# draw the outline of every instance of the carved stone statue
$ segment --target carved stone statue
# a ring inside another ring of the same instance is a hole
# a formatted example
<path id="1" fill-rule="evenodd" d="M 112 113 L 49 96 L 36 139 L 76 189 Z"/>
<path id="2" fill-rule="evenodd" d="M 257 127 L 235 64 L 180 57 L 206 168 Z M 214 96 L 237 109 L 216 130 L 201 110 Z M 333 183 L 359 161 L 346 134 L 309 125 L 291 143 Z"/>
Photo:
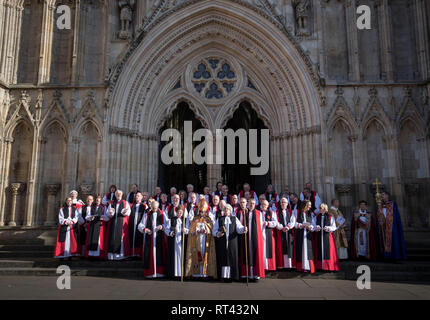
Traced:
<path id="1" fill-rule="evenodd" d="M 310 6 L 310 1 L 308 0 L 294 0 L 295 15 L 297 26 L 297 31 L 298 35 L 305 35 L 309 34 L 308 22 Z"/>
<path id="2" fill-rule="evenodd" d="M 120 39 L 128 39 L 131 35 L 130 28 L 133 18 L 133 11 L 135 4 L 135 0 L 119 0 L 118 4 L 120 8 L 120 12 L 121 30 L 119 31 L 119 35 L 118 35 Z"/>

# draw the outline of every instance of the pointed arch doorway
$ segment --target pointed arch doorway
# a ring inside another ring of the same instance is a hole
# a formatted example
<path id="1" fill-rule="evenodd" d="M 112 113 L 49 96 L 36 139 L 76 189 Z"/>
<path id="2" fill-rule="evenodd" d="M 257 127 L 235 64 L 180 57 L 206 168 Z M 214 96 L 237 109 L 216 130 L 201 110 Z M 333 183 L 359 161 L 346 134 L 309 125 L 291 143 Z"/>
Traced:
<path id="1" fill-rule="evenodd" d="M 171 187 L 176 187 L 178 191 L 181 190 L 186 190 L 186 184 L 193 184 L 195 192 L 201 192 L 207 183 L 207 165 L 205 164 L 200 165 L 194 164 L 184 164 L 184 143 L 181 144 L 181 154 L 182 164 L 175 164 L 165 165 L 161 160 L 161 152 L 163 148 L 168 142 L 161 141 L 160 137 L 162 132 L 167 129 L 175 129 L 179 131 L 183 139 L 184 135 L 184 121 L 192 121 L 193 134 L 197 130 L 203 128 L 202 123 L 196 117 L 194 113 L 186 102 L 179 102 L 177 106 L 173 111 L 169 118 L 165 121 L 163 126 L 159 131 L 158 138 L 159 144 L 159 168 L 157 185 L 162 188 L 163 192 L 168 193 Z M 193 151 L 196 146 L 199 142 L 193 142 Z"/>
<path id="2" fill-rule="evenodd" d="M 259 194 L 264 193 L 266 188 L 267 184 L 271 183 L 270 166 L 268 172 L 264 175 L 259 176 L 250 174 L 250 170 L 252 166 L 248 159 L 248 164 L 239 164 L 239 147 L 238 138 L 236 138 L 235 149 L 235 164 L 227 164 L 227 155 L 224 153 L 224 163 L 222 166 L 222 176 L 224 184 L 228 185 L 230 193 L 237 193 L 242 189 L 242 185 L 246 182 L 250 184 L 252 189 Z M 257 113 L 248 101 L 242 101 L 232 117 L 223 129 L 232 129 L 235 131 L 239 129 L 246 129 L 249 138 L 249 129 L 269 129 L 259 117 Z M 258 133 L 257 155 L 261 155 L 261 137 Z M 228 149 L 227 148 L 226 142 L 224 142 L 224 150 Z"/>

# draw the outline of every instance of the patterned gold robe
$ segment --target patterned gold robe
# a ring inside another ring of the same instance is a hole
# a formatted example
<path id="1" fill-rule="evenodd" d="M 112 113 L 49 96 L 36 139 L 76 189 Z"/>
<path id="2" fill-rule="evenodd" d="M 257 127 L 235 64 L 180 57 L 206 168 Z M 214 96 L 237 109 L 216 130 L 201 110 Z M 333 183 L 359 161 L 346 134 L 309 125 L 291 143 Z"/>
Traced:
<path id="1" fill-rule="evenodd" d="M 348 241 L 346 233 L 344 227 L 346 226 L 346 219 L 340 210 L 338 208 L 337 210 L 333 207 L 331 207 L 328 212 L 329 214 L 333 216 L 336 222 L 336 226 L 337 228 L 335 232 L 333 233 L 337 250 L 338 251 L 339 259 L 347 259 L 348 257 Z M 340 217 L 345 220 L 345 222 L 341 225 L 339 225 L 338 221 L 338 217 Z"/>
<path id="2" fill-rule="evenodd" d="M 189 229 L 186 256 L 185 275 L 186 277 L 195 276 L 205 276 L 217 278 L 216 259 L 214 239 L 212 235 L 213 223 L 209 216 L 195 216 L 192 221 Z M 201 238 L 199 234 L 195 234 L 197 228 L 202 225 L 206 227 L 205 244 L 201 243 Z M 202 245 L 204 245 L 204 250 L 202 250 Z"/>

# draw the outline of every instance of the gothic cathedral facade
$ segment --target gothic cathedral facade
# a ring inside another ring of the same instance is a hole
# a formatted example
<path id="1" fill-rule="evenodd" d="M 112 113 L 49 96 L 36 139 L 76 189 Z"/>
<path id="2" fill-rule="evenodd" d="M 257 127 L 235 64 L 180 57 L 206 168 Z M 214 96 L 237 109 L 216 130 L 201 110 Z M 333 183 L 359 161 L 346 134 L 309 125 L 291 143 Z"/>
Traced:
<path id="1" fill-rule="evenodd" d="M 81 199 L 86 194 L 103 194 L 112 183 L 127 191 L 133 182 L 143 190 L 152 191 L 160 180 L 160 129 L 164 127 L 179 104 L 184 105 L 201 127 L 214 131 L 227 125 L 241 105 L 250 108 L 262 125 L 270 130 L 270 173 L 267 180 L 279 191 L 286 187 L 299 193 L 309 180 L 325 201 L 338 197 L 348 216 L 361 198 L 373 202 L 375 178 L 379 179 L 398 203 L 405 228 L 430 228 L 430 99 L 430 2 L 423 0 L 208 0 L 0 0 L 0 226 L 34 227 L 55 224 L 59 206 L 71 189 L 79 190 Z M 208 164 L 200 172 L 206 184 L 212 188 L 223 176 L 223 164 Z M 358 5 L 369 5 L 371 28 L 362 30 L 357 27 Z M 58 28 L 59 6 L 68 6 L 71 28 Z"/>

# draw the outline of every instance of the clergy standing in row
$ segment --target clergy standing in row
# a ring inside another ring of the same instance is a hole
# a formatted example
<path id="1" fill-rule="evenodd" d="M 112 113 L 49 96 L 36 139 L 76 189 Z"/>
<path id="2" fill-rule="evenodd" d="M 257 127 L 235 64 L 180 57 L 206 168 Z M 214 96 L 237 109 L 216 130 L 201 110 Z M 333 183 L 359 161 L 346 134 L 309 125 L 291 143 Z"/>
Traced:
<path id="1" fill-rule="evenodd" d="M 104 220 L 109 221 L 107 229 L 107 258 L 110 260 L 122 260 L 126 258 L 130 255 L 129 233 L 128 222 L 128 218 L 131 212 L 129 204 L 124 200 L 122 200 L 123 193 L 120 189 L 115 192 L 115 199 L 111 201 L 106 212 Z"/>
<path id="2" fill-rule="evenodd" d="M 288 209 L 288 201 L 286 197 L 282 197 L 280 201 L 280 206 L 277 211 L 277 215 L 278 223 L 276 235 L 276 247 L 277 267 L 278 269 L 287 268 L 295 268 L 294 257 L 294 229 L 296 222 L 296 214 L 293 214 L 291 210 Z"/>
<path id="3" fill-rule="evenodd" d="M 95 202 L 92 206 L 87 208 L 85 215 L 85 219 L 87 222 L 87 228 L 85 257 L 102 258 L 101 252 L 103 252 L 104 238 L 105 235 L 106 223 L 104 222 L 105 208 L 101 203 L 102 199 L 99 195 Z"/>
<path id="4" fill-rule="evenodd" d="M 143 247 L 142 258 L 143 262 L 144 276 L 148 278 L 156 278 L 165 276 L 165 259 L 167 247 L 167 239 L 164 231 L 164 225 L 166 222 L 166 217 L 163 212 L 159 208 L 159 202 L 155 200 L 151 202 L 151 209 L 145 213 L 141 222 L 138 227 L 139 231 L 143 234 Z"/>
<path id="5" fill-rule="evenodd" d="M 60 209 L 59 214 L 59 225 L 56 242 L 55 252 L 54 254 L 55 258 L 70 258 L 73 256 L 79 255 L 78 248 L 78 209 L 73 205 L 73 201 L 71 197 L 66 198 L 66 204 Z"/>
<path id="6" fill-rule="evenodd" d="M 217 262 L 220 266 L 219 276 L 222 280 L 229 279 L 238 281 L 240 276 L 238 258 L 238 238 L 239 234 L 242 234 L 248 230 L 244 227 L 236 217 L 232 215 L 233 209 L 230 204 L 226 204 L 222 215 L 217 218 L 213 230 L 213 236 L 217 238 Z"/>

